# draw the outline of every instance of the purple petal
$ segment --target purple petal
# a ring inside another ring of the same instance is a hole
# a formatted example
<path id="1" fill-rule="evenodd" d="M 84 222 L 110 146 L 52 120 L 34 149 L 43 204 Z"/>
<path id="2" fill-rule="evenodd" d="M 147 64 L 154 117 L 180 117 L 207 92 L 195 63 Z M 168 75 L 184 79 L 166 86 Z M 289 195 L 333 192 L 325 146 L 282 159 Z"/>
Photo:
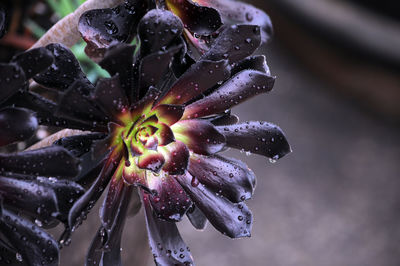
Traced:
<path id="1" fill-rule="evenodd" d="M 190 207 L 192 203 L 190 199 L 182 188 L 173 176 L 161 172 L 160 175 L 156 176 L 151 173 L 147 175 L 147 181 L 150 189 L 157 192 L 155 195 L 148 195 L 153 209 L 157 217 L 169 221 L 181 221 L 182 217 Z"/>
<path id="2" fill-rule="evenodd" d="M 26 140 L 30 137 L 35 133 L 38 126 L 38 121 L 33 112 L 29 110 L 20 108 L 13 108 L 10 107 L 0 110 L 0 146 L 7 145 L 14 142 Z"/>
<path id="3" fill-rule="evenodd" d="M 184 120 L 180 121 L 172 126 L 171 128 L 174 133 L 176 139 L 181 141 L 191 150 L 196 153 L 206 155 L 213 154 L 222 150 L 225 145 L 225 139 L 223 135 L 219 133 L 211 123 L 205 120 L 200 120 L 193 119 L 189 120 Z"/>
<path id="4" fill-rule="evenodd" d="M 49 50 L 43 47 L 33 49 L 19 54 L 13 57 L 11 61 L 19 65 L 23 70 L 25 74 L 25 77 L 27 80 L 31 78 L 35 75 L 43 71 L 47 68 L 52 64 L 54 59 L 53 56 Z"/>
<path id="5" fill-rule="evenodd" d="M 184 143 L 179 141 L 175 141 L 168 145 L 159 149 L 159 150 L 163 155 L 166 161 L 164 165 L 162 170 L 172 175 L 183 174 L 186 170 L 188 166 L 190 153 L 188 148 Z"/>
<path id="6" fill-rule="evenodd" d="M 252 97 L 260 93 L 265 93 L 270 91 L 274 84 L 275 78 L 254 70 L 246 70 L 237 74 L 212 93 L 204 98 L 197 101 L 187 106 L 183 115 L 183 119 L 202 117 L 223 112 L 228 109 L 243 102 Z"/>
<path id="7" fill-rule="evenodd" d="M 215 228 L 222 233 L 232 238 L 250 237 L 250 235 L 252 224 L 252 213 L 244 203 L 233 203 L 225 198 L 218 195 L 203 185 L 195 181 L 196 179 L 187 173 L 186 175 L 176 176 L 177 180 L 182 186 L 196 205 L 200 209 Z"/>
<path id="8" fill-rule="evenodd" d="M 206 217 L 201 211 L 200 209 L 193 204 L 186 214 L 189 220 L 194 227 L 198 230 L 203 230 L 206 228 L 208 221 Z"/>
<path id="9" fill-rule="evenodd" d="M 149 200 L 147 195 L 142 193 L 144 208 L 145 206 L 147 232 L 148 231 L 149 242 L 154 258 L 156 264 L 161 266 L 176 265 L 193 265 L 193 260 L 188 247 L 182 239 L 174 222 L 163 221 L 155 216 L 151 208 Z"/>
<path id="10" fill-rule="evenodd" d="M 237 160 L 216 155 L 210 156 L 192 155 L 190 158 L 189 171 L 192 176 L 196 178 L 209 189 L 223 196 L 232 202 L 237 203 L 251 198 L 254 190 L 253 183 L 255 179 L 254 173 L 243 163 Z"/>
<path id="11" fill-rule="evenodd" d="M 254 56 L 248 57 L 237 63 L 235 67 L 232 70 L 232 75 L 235 75 L 241 71 L 249 69 L 254 70 L 270 75 L 270 70 L 267 64 L 266 59 L 264 55 L 258 55 Z"/>
<path id="12" fill-rule="evenodd" d="M 248 151 L 265 156 L 274 160 L 281 158 L 292 151 L 283 132 L 278 126 L 270 123 L 258 121 L 251 121 L 245 123 L 227 126 L 223 126 L 217 127 L 218 131 L 226 137 L 227 141 L 227 146 Z"/>

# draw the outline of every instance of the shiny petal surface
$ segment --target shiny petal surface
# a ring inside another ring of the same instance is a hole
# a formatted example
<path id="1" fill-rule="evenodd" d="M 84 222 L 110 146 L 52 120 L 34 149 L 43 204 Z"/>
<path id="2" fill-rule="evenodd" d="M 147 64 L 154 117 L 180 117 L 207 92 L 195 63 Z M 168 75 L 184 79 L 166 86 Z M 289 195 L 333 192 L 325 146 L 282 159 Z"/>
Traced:
<path id="1" fill-rule="evenodd" d="M 196 205 L 200 209 L 215 228 L 222 233 L 232 238 L 249 237 L 251 233 L 252 221 L 252 213 L 244 203 L 233 203 L 225 198 L 218 195 L 203 185 L 192 181 L 195 178 L 188 174 L 180 176 L 176 176 L 177 180 L 182 186 Z"/>
<path id="2" fill-rule="evenodd" d="M 88 153 L 91 149 L 93 143 L 100 140 L 104 140 L 105 134 L 101 133 L 89 133 L 91 134 L 86 134 L 71 136 L 59 139 L 53 144 L 61 146 L 68 150 L 73 156 L 79 157 L 86 153 Z"/>
<path id="3" fill-rule="evenodd" d="M 120 81 L 119 74 L 117 74 L 111 78 L 107 79 L 101 79 L 97 82 L 95 91 L 93 99 L 101 108 L 105 113 L 114 118 L 114 121 L 120 113 L 129 109 L 129 102 L 124 90 L 120 85 Z"/>
<path id="4" fill-rule="evenodd" d="M 156 264 L 161 266 L 180 265 L 193 265 L 193 260 L 191 255 L 189 249 L 182 239 L 174 222 L 164 221 L 156 217 L 151 208 L 148 197 L 145 193 L 143 196 L 143 204 L 145 208 L 147 232 L 148 231 L 149 242 L 154 258 Z"/>
<path id="5" fill-rule="evenodd" d="M 160 153 L 156 151 L 148 150 L 144 153 L 144 154 L 139 157 L 137 165 L 139 168 L 149 170 L 155 173 L 158 173 L 162 168 L 165 162 L 164 156 Z"/>
<path id="6" fill-rule="evenodd" d="M 141 42 L 141 54 L 142 56 L 150 54 L 157 52 L 161 50 L 165 50 L 170 44 L 180 36 L 183 30 L 183 25 L 179 18 L 172 13 L 168 11 L 159 9 L 153 9 L 146 14 L 141 20 L 138 27 L 138 31 Z"/>
<path id="7" fill-rule="evenodd" d="M 228 59 L 230 63 L 234 63 L 239 61 L 245 58 L 250 55 L 260 46 L 261 42 L 260 30 L 259 26 L 251 25 L 234 25 L 225 29 L 218 37 L 212 45 L 210 49 L 203 55 L 202 59 L 215 60 Z"/>
<path id="8" fill-rule="evenodd" d="M 251 56 L 244 59 L 237 63 L 233 69 L 232 70 L 232 75 L 234 75 L 244 70 L 245 70 L 249 69 L 258 71 L 264 73 L 268 75 L 271 75 L 270 70 L 267 64 L 266 59 L 264 55 L 257 55 L 255 56 Z"/>
<path id="9" fill-rule="evenodd" d="M 199 35 L 210 35 L 222 26 L 221 17 L 217 10 L 205 6 L 201 6 L 194 3 L 196 1 L 186 0 L 166 0 L 167 7 L 175 14 L 181 19 L 185 26 L 189 31 L 195 33 Z"/>
<path id="10" fill-rule="evenodd" d="M 190 207 L 192 203 L 190 199 L 186 193 L 173 176 L 169 175 L 162 171 L 158 176 L 151 174 L 147 174 L 147 180 L 149 187 L 152 191 L 156 191 L 155 195 L 150 195 L 148 196 L 151 203 L 153 209 L 158 218 L 169 221 L 180 221 L 184 215 Z"/>
<path id="11" fill-rule="evenodd" d="M 4 209 L 0 221 L 0 230 L 11 243 L 15 246 L 25 262 L 29 265 L 43 265 L 54 266 L 58 265 L 59 254 L 58 243 L 47 233 L 34 224 Z"/>
<path id="12" fill-rule="evenodd" d="M 183 115 L 183 119 L 202 117 L 223 112 L 228 109 L 243 102 L 248 99 L 258 94 L 269 92 L 272 88 L 275 82 L 275 78 L 254 70 L 246 70 L 237 74 L 212 93 L 204 98 L 197 101 L 187 106 Z"/>
<path id="13" fill-rule="evenodd" d="M 255 180 L 255 176 L 253 172 L 241 162 L 237 160 L 217 155 L 210 156 L 192 155 L 190 158 L 189 171 L 192 176 L 196 178 L 209 189 L 223 196 L 232 202 L 237 203 L 251 198 L 254 190 L 253 184 L 253 180 Z"/>
<path id="14" fill-rule="evenodd" d="M 202 60 L 191 66 L 177 81 L 163 97 L 161 97 L 158 103 L 161 104 L 183 104 L 196 97 L 215 85 L 219 82 L 226 80 L 229 76 L 229 71 L 227 66 L 227 61 L 223 60 L 219 61 L 214 61 Z"/>
<path id="15" fill-rule="evenodd" d="M 208 221 L 206 217 L 201 211 L 200 209 L 193 204 L 193 205 L 186 214 L 191 224 L 198 230 L 203 230 L 206 228 Z"/>
<path id="16" fill-rule="evenodd" d="M 201 154 L 208 155 L 213 154 L 222 150 L 225 145 L 225 139 L 223 135 L 219 133 L 211 123 L 205 120 L 200 120 L 192 119 L 190 120 L 186 120 L 180 121 L 172 126 L 171 128 L 173 131 L 176 139 L 184 143 L 191 150 L 196 153 Z"/>
<path id="17" fill-rule="evenodd" d="M 190 155 L 189 150 L 183 142 L 179 141 L 175 141 L 168 145 L 159 149 L 160 153 L 162 153 L 164 157 L 166 162 L 164 165 L 162 170 L 172 175 L 184 174 L 187 169 L 189 161 L 189 157 Z"/>
<path id="18" fill-rule="evenodd" d="M 47 49 L 43 47 L 33 49 L 19 54 L 13 57 L 11 61 L 19 65 L 23 70 L 25 74 L 26 79 L 31 79 L 34 75 L 43 71 L 47 68 L 52 64 L 54 59 L 52 53 Z"/>
<path id="19" fill-rule="evenodd" d="M 147 1 L 132 1 L 126 4 L 122 4 L 114 8 L 94 9 L 87 11 L 82 15 L 79 21 L 78 29 L 83 38 L 88 44 L 85 50 L 86 54 L 95 60 L 102 59 L 104 55 L 106 48 L 108 48 L 112 42 L 129 42 L 133 37 L 136 32 L 136 28 L 140 18 L 144 15 L 147 10 Z"/>
<path id="20" fill-rule="evenodd" d="M 163 104 L 156 106 L 152 111 L 157 117 L 160 123 L 164 123 L 169 126 L 174 124 L 180 120 L 183 114 L 184 110 L 184 106 L 180 105 L 174 105 Z"/>
<path id="21" fill-rule="evenodd" d="M 33 79 L 39 84 L 49 88 L 56 89 L 62 91 L 66 90 L 75 80 L 83 80 L 90 88 L 90 84 L 80 67 L 79 63 L 73 54 L 68 48 L 61 44 L 50 44 L 46 46 L 47 51 L 48 49 L 54 57 L 54 61 L 49 68 L 39 74 L 35 75 Z"/>
<path id="22" fill-rule="evenodd" d="M 158 145 L 161 146 L 165 146 L 175 141 L 175 137 L 170 127 L 167 125 L 163 123 L 161 123 L 157 125 L 158 129 L 156 133 L 155 134 L 158 140 Z"/>
<path id="23" fill-rule="evenodd" d="M 270 123 L 258 121 L 251 121 L 245 123 L 227 126 L 221 126 L 217 128 L 226 138 L 227 142 L 227 146 L 248 151 L 265 156 L 274 160 L 281 158 L 292 151 L 283 132 L 278 126 Z"/>
<path id="24" fill-rule="evenodd" d="M 5 101 L 20 90 L 27 90 L 27 84 L 24 72 L 17 64 L 6 64 L 0 63 L 0 71 L 1 75 L 0 82 L 0 103 Z"/>
<path id="25" fill-rule="evenodd" d="M 25 140 L 31 137 L 35 132 L 38 126 L 38 121 L 33 112 L 29 110 L 21 108 L 9 108 L 11 107 L 0 110 L 0 146 L 7 145 L 14 142 L 21 141 Z"/>
<path id="26" fill-rule="evenodd" d="M 233 114 L 232 115 L 230 110 L 228 110 L 223 113 L 212 117 L 208 119 L 212 124 L 216 126 L 221 125 L 228 125 L 235 124 L 239 122 L 239 117 Z"/>
<path id="27" fill-rule="evenodd" d="M 19 173 L 29 175 L 37 175 L 55 177 L 75 177 L 79 172 L 79 160 L 72 156 L 72 154 L 62 147 L 54 145 L 54 146 L 47 147 L 36 150 L 26 151 L 14 154 L 0 155 L 0 172 L 8 172 Z"/>
<path id="28" fill-rule="evenodd" d="M 113 179 L 110 183 L 106 197 L 100 210 L 100 216 L 102 223 L 102 227 L 108 231 L 110 231 L 114 224 L 117 216 L 118 210 L 119 205 L 123 195 L 124 186 L 125 186 L 124 182 L 120 179 Z"/>
<path id="29" fill-rule="evenodd" d="M 223 24 L 244 24 L 257 25 L 261 27 L 262 31 L 262 38 L 263 42 L 267 42 L 271 37 L 273 30 L 271 21 L 268 15 L 264 11 L 242 1 L 222 0 L 192 0 L 201 5 L 212 7 L 218 10 L 222 17 Z"/>

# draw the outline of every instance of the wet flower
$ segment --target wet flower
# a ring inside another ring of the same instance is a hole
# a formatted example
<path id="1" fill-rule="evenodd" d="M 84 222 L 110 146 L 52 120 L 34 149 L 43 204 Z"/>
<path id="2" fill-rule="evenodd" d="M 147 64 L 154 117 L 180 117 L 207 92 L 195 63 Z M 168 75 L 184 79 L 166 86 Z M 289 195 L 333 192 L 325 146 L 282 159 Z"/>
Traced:
<path id="1" fill-rule="evenodd" d="M 99 80 L 95 86 L 88 81 L 71 52 L 62 45 L 52 44 L 45 47 L 54 57 L 54 62 L 48 69 L 34 77 L 36 82 L 52 90 L 60 96 L 58 102 L 52 102 L 39 97 L 19 96 L 24 100 L 15 101 L 19 107 L 33 107 L 38 110 L 39 123 L 64 128 L 73 128 L 92 132 L 60 139 L 56 142 L 82 159 L 82 170 L 75 180 L 89 189 L 75 202 L 68 215 L 68 228 L 73 232 L 83 220 L 105 189 L 109 186 L 100 214 L 102 224 L 90 247 L 87 258 L 87 265 L 118 265 L 120 261 L 120 243 L 127 212 L 130 204 L 140 204 L 139 196 L 145 209 L 149 241 L 156 263 L 160 265 L 193 264 L 189 249 L 180 236 L 175 224 L 186 214 L 196 229 L 203 229 L 208 221 L 220 232 L 232 238 L 251 236 L 252 214 L 244 202 L 252 196 L 255 186 L 255 175 L 243 162 L 217 154 L 230 147 L 265 156 L 275 161 L 290 152 L 289 144 L 280 128 L 267 122 L 251 121 L 239 123 L 238 118 L 229 111 L 234 106 L 261 93 L 267 93 L 272 89 L 275 79 L 270 73 L 263 56 L 249 57 L 261 44 L 261 27 L 254 25 L 234 25 L 225 27 L 197 62 L 182 63 L 181 59 L 186 55 L 185 45 L 181 42 L 184 25 L 173 13 L 160 9 L 149 10 L 138 23 L 137 36 L 140 42 L 140 48 L 113 40 L 100 50 L 93 50 L 93 54 L 112 77 Z M 80 18 L 86 22 L 80 29 L 86 41 L 92 44 L 91 33 L 97 32 L 102 15 L 96 23 L 90 22 L 90 12 Z M 70 233 L 68 229 L 62 240 L 67 242 Z"/>
<path id="2" fill-rule="evenodd" d="M 58 265 L 59 250 L 58 243 L 42 227 L 54 227 L 60 222 L 66 224 L 69 211 L 76 199 L 84 193 L 84 189 L 78 184 L 68 180 L 76 176 L 79 172 L 79 160 L 63 147 L 56 145 L 44 148 L 14 153 L 0 153 L 0 265 Z M 0 63 L 0 146 L 4 146 L 12 143 L 26 140 L 34 134 L 38 126 L 38 120 L 33 111 L 25 108 L 15 107 L 13 99 L 23 94 L 28 94 L 28 79 L 50 66 L 54 58 L 46 48 L 39 48 L 17 55 L 8 64 Z"/>

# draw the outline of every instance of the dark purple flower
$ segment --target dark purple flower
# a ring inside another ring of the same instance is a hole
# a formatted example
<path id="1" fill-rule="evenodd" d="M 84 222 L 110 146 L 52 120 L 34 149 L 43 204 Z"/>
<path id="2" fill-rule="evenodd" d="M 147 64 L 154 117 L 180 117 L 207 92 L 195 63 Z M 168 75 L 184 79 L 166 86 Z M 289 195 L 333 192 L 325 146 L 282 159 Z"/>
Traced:
<path id="1" fill-rule="evenodd" d="M 184 25 L 172 12 L 156 9 L 148 12 L 138 23 L 137 37 L 140 41 L 140 48 L 126 44 L 110 41 L 101 53 L 99 64 L 111 74 L 111 78 L 99 80 L 96 85 L 91 84 L 82 72 L 76 60 L 68 49 L 58 44 L 51 44 L 46 47 L 55 57 L 54 62 L 50 68 L 34 77 L 35 81 L 59 94 L 59 101 L 46 106 L 43 99 L 24 96 L 17 106 L 35 106 L 40 112 L 40 123 L 95 132 L 60 139 L 57 143 L 82 159 L 82 170 L 75 180 L 88 187 L 87 191 L 72 207 L 68 217 L 69 228 L 73 231 L 79 225 L 107 187 L 108 191 L 100 213 L 102 224 L 90 247 L 86 265 L 120 265 L 120 241 L 130 201 L 138 201 L 138 192 L 145 208 L 149 240 L 156 263 L 160 265 L 192 264 L 193 260 L 175 225 L 186 213 L 195 228 L 202 229 L 208 220 L 220 232 L 232 238 L 251 236 L 252 214 L 244 202 L 252 196 L 255 186 L 255 175 L 242 161 L 216 154 L 228 147 L 249 151 L 276 160 L 290 152 L 290 147 L 280 128 L 267 122 L 252 121 L 241 123 L 229 110 L 234 106 L 258 94 L 270 92 L 276 79 L 271 76 L 263 56 L 249 57 L 261 44 L 261 27 L 252 25 L 234 25 L 225 27 L 197 62 L 185 62 L 186 50 L 182 40 Z M 99 31 L 97 26 L 104 17 L 100 16 L 99 21 L 88 23 L 81 27 L 81 33 Z M 67 229 L 64 241 L 70 236 Z M 84 38 L 91 44 L 90 38 Z"/>

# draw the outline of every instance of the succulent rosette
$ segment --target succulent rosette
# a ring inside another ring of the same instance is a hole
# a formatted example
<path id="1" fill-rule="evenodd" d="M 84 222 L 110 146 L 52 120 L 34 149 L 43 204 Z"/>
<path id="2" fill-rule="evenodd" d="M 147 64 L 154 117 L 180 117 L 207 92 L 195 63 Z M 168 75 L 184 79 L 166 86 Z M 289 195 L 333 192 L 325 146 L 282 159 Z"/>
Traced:
<path id="1" fill-rule="evenodd" d="M 185 61 L 187 49 L 183 37 L 186 25 L 170 11 L 162 9 L 153 9 L 130 24 L 124 24 L 129 34 L 125 35 L 120 26 L 115 20 L 118 14 L 129 16 L 139 11 L 138 7 L 144 5 L 145 10 L 155 6 L 145 1 L 129 1 L 110 11 L 92 10 L 82 15 L 79 28 L 89 46 L 88 51 L 112 77 L 101 79 L 95 85 L 89 82 L 72 53 L 65 47 L 59 44 L 51 44 L 43 48 L 55 58 L 49 67 L 33 77 L 37 83 L 47 88 L 57 95 L 57 101 L 52 101 L 25 90 L 12 98 L 15 107 L 35 109 L 39 124 L 64 128 L 85 130 L 80 134 L 59 139 L 56 143 L 81 159 L 81 171 L 73 180 L 87 188 L 86 192 L 73 204 L 67 218 L 67 229 L 60 242 L 65 243 L 108 186 L 107 194 L 100 213 L 101 226 L 91 245 L 87 257 L 86 265 L 121 265 L 120 248 L 121 237 L 129 208 L 144 203 L 150 245 L 157 265 L 188 265 L 194 263 L 189 249 L 183 241 L 175 224 L 186 215 L 196 229 L 203 229 L 208 221 L 220 232 L 232 238 L 250 236 L 253 217 L 244 201 L 252 197 L 256 183 L 254 173 L 241 161 L 217 154 L 230 147 L 255 153 L 276 160 L 290 152 L 290 147 L 281 129 L 270 123 L 257 121 L 239 122 L 237 117 L 231 114 L 230 109 L 244 101 L 261 93 L 267 93 L 272 89 L 275 79 L 270 73 L 263 56 L 251 56 L 263 41 L 259 25 L 228 25 L 221 29 L 208 48 L 197 61 Z M 134 38 L 138 40 L 139 46 L 124 43 Z"/>
<path id="2" fill-rule="evenodd" d="M 79 160 L 63 147 L 56 145 L 44 148 L 13 153 L 0 153 L 0 265 L 58 265 L 59 251 L 58 243 L 43 229 L 55 226 L 60 222 L 67 224 L 68 213 L 75 200 L 84 193 L 84 189 L 78 184 L 68 180 L 76 176 L 79 172 Z M 39 48 L 15 56 L 10 63 L 0 63 L 0 147 L 28 139 L 36 132 L 39 122 L 34 112 L 28 109 L 14 106 L 13 99 L 28 92 L 28 80 L 34 75 L 44 70 L 52 64 L 54 58 L 46 48 Z M 0 29 L 4 28 L 0 24 Z"/>

